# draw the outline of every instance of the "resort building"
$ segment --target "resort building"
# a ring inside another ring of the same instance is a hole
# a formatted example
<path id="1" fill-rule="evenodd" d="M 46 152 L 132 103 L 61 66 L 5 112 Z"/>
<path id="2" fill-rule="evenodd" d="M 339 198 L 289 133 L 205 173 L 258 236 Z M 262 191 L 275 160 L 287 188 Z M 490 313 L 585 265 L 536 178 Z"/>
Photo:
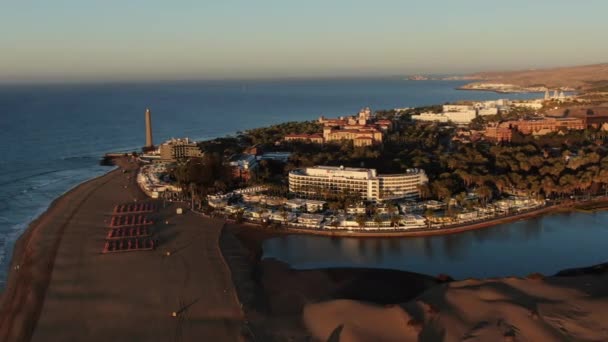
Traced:
<path id="1" fill-rule="evenodd" d="M 318 134 L 289 134 L 284 137 L 284 141 L 301 141 L 315 143 L 319 143 L 340 142 L 345 140 L 352 141 L 355 147 L 359 147 L 380 144 L 383 138 L 383 134 L 393 128 L 393 123 L 389 120 L 375 120 L 371 108 L 365 107 L 357 115 L 333 119 L 329 119 L 322 116 L 317 121 L 323 125 L 322 135 Z"/>
<path id="2" fill-rule="evenodd" d="M 374 169 L 337 167 L 325 166 L 315 166 L 302 169 L 294 170 L 289 173 L 289 190 L 293 193 L 310 196 L 317 196 L 325 192 L 336 194 L 349 192 L 358 194 L 362 200 L 377 201 L 402 198 L 417 198 L 419 194 L 418 185 L 428 182 L 428 178 L 423 170 L 417 169 L 411 169 L 402 174 L 378 175 Z"/>
<path id="3" fill-rule="evenodd" d="M 193 141 L 188 138 L 178 139 L 174 138 L 160 145 L 159 149 L 160 153 L 160 159 L 163 161 L 174 161 L 187 158 L 202 157 L 203 153 L 199 147 L 196 142 Z"/>
<path id="4" fill-rule="evenodd" d="M 474 106 L 470 105 L 443 105 L 442 109 L 442 113 L 438 113 L 426 112 L 416 115 L 412 115 L 412 120 L 423 121 L 441 122 L 444 123 L 448 122 L 452 122 L 456 124 L 467 124 L 471 122 L 477 115 L 477 110 Z"/>
<path id="5" fill-rule="evenodd" d="M 318 214 L 309 214 L 303 213 L 305 214 L 300 214 L 297 219 L 297 222 L 307 227 L 318 228 L 319 228 L 324 219 L 324 215 Z"/>
<path id="6" fill-rule="evenodd" d="M 258 166 L 258 164 L 256 156 L 247 154 L 239 154 L 231 157 L 229 163 L 232 170 L 232 176 L 243 181 L 247 181 L 252 177 L 252 172 L 256 170 Z"/>
<path id="7" fill-rule="evenodd" d="M 317 212 L 321 211 L 325 209 L 327 203 L 324 201 L 305 199 L 296 198 L 294 199 L 290 199 L 285 202 L 285 207 L 293 211 L 305 211 L 311 213 Z"/>
<path id="8" fill-rule="evenodd" d="M 361 203 L 360 204 L 350 205 L 346 207 L 346 213 L 349 214 L 353 215 L 362 214 L 366 214 L 367 210 L 366 206 Z"/>
<path id="9" fill-rule="evenodd" d="M 286 141 L 300 141 L 305 142 L 322 144 L 324 141 L 323 136 L 322 136 L 318 134 L 289 134 L 284 137 L 285 142 Z"/>
<path id="10" fill-rule="evenodd" d="M 383 133 L 382 132 L 372 127 L 364 127 L 358 128 L 348 128 L 344 129 L 338 128 L 324 127 L 323 132 L 323 139 L 327 142 L 333 142 L 345 140 L 352 140 L 354 145 L 358 147 L 363 146 L 368 146 L 382 142 Z"/>
<path id="11" fill-rule="evenodd" d="M 510 142 L 512 138 L 512 132 L 511 128 L 507 125 L 497 124 L 493 123 L 488 125 L 483 132 L 484 137 L 488 140 L 499 142 Z"/>
<path id="12" fill-rule="evenodd" d="M 542 119 L 522 120 L 524 119 L 505 121 L 498 124 L 487 125 L 484 135 L 487 139 L 500 142 L 501 141 L 511 141 L 512 137 L 512 130 L 516 130 L 524 134 L 541 135 L 564 130 L 581 130 L 586 128 L 586 122 L 584 118 L 540 118 Z"/>
<path id="13" fill-rule="evenodd" d="M 296 215 L 295 214 L 291 212 L 274 211 L 270 213 L 269 218 L 271 220 L 276 222 L 287 223 L 295 220 L 296 219 Z"/>
<path id="14" fill-rule="evenodd" d="M 523 101 L 512 101 L 511 100 L 510 105 L 514 107 L 525 108 L 537 110 L 541 109 L 543 106 L 543 102 L 539 100 L 530 100 L 526 101 L 522 100 Z"/>
<path id="15" fill-rule="evenodd" d="M 489 107 L 491 108 L 481 108 L 477 109 L 477 115 L 482 116 L 497 115 L 498 113 L 498 108 L 494 107 Z"/>

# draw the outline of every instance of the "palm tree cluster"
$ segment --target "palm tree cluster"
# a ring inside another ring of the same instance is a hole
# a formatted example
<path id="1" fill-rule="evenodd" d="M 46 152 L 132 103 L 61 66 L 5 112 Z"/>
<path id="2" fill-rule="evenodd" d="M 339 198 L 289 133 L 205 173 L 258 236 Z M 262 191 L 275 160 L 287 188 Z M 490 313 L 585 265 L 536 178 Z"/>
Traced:
<path id="1" fill-rule="evenodd" d="M 505 193 L 541 197 L 549 197 L 582 194 L 588 194 L 608 185 L 608 152 L 603 147 L 592 144 L 559 148 L 540 147 L 534 144 L 516 145 L 512 144 L 491 146 L 487 144 L 459 145 L 453 152 L 440 156 L 440 162 L 445 171 L 432 181 L 425 193 L 431 193 L 440 199 L 448 197 L 461 191 L 473 190 L 483 202 L 493 196 Z"/>

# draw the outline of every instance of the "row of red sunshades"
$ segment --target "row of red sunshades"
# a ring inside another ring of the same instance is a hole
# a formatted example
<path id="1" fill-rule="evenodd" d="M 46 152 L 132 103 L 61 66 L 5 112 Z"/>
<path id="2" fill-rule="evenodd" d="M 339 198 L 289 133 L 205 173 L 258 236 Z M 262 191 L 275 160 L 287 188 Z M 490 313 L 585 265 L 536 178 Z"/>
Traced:
<path id="1" fill-rule="evenodd" d="M 129 226 L 136 226 L 149 225 L 153 224 L 153 221 L 149 219 L 144 215 L 126 215 L 124 216 L 112 216 L 110 224 L 110 228 Z"/>
<path id="2" fill-rule="evenodd" d="M 150 250 L 154 249 L 157 245 L 156 241 L 149 237 L 144 237 L 142 238 L 126 238 L 114 240 L 106 240 L 102 253 L 121 252 L 133 251 L 146 250 Z"/>
<path id="3" fill-rule="evenodd" d="M 127 204 L 116 205 L 114 209 L 114 214 L 111 219 L 110 226 L 102 252 L 103 253 L 109 253 L 148 250 L 152 250 L 158 245 L 157 241 L 151 238 L 151 230 L 148 226 L 153 224 L 153 221 L 149 219 L 146 215 L 127 215 L 131 214 L 153 212 L 157 207 L 151 203 L 132 203 Z"/>
<path id="4" fill-rule="evenodd" d="M 153 203 L 130 203 L 126 204 L 116 205 L 114 209 L 114 213 L 117 214 L 142 213 L 147 212 L 152 212 L 157 208 Z"/>
<path id="5" fill-rule="evenodd" d="M 110 229 L 107 235 L 106 239 L 132 238 L 133 237 L 146 237 L 151 235 L 149 227 L 133 227 L 129 228 L 114 228 Z"/>

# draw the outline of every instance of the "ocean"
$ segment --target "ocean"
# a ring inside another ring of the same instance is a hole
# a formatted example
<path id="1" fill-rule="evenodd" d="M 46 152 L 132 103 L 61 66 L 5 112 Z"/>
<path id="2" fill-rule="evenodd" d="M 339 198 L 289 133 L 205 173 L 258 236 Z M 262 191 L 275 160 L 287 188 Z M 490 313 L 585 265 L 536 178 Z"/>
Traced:
<path id="1" fill-rule="evenodd" d="M 373 110 L 438 104 L 463 99 L 479 100 L 538 97 L 542 94 L 503 94 L 475 91 L 462 91 L 455 89 L 466 82 L 454 81 L 409 81 L 398 78 L 376 79 L 336 79 L 257 81 L 202 81 L 110 84 L 0 85 L 0 145 L 4 151 L 0 162 L 0 289 L 4 286 L 14 243 L 31 221 L 44 212 L 53 200 L 73 187 L 91 178 L 104 174 L 112 169 L 97 164 L 104 152 L 138 150 L 144 143 L 144 112 L 147 107 L 151 109 L 155 144 L 173 137 L 188 137 L 199 140 L 222 136 L 244 130 L 287 121 L 317 119 L 320 115 L 333 116 L 353 114 L 363 107 L 370 106 Z"/>

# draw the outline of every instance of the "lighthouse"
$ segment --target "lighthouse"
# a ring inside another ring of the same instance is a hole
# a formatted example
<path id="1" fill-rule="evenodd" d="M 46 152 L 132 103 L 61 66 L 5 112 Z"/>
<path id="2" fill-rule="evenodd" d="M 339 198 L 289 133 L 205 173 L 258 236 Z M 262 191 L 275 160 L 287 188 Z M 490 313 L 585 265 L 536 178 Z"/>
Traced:
<path id="1" fill-rule="evenodd" d="M 151 113 L 150 109 L 147 108 L 145 112 L 145 116 L 146 136 L 146 143 L 144 149 L 146 150 L 150 150 L 154 147 L 153 143 L 152 130 Z"/>

